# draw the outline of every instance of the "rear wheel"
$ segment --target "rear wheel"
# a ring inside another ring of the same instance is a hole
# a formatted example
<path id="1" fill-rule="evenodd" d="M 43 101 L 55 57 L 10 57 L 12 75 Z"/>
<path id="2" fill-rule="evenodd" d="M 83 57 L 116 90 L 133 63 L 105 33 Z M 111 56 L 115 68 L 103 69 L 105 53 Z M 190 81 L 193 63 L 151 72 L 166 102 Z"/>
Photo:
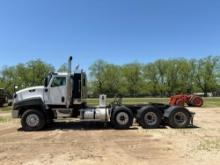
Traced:
<path id="1" fill-rule="evenodd" d="M 40 130 L 44 127 L 46 122 L 45 121 L 45 117 L 43 113 L 41 111 L 37 110 L 28 110 L 24 112 L 21 118 L 21 123 L 23 130 L 28 131 L 36 131 Z"/>
<path id="2" fill-rule="evenodd" d="M 197 96 L 193 96 L 195 97 L 192 97 L 191 102 L 192 105 L 197 107 L 201 107 L 203 105 L 203 101 L 201 97 Z"/>
<path id="3" fill-rule="evenodd" d="M 139 110 L 138 109 L 137 116 L 137 120 L 140 125 L 144 128 L 158 128 L 161 122 L 162 116 L 162 114 L 157 108 L 153 107 L 144 107 Z"/>
<path id="4" fill-rule="evenodd" d="M 190 116 L 187 110 L 183 108 L 179 107 L 180 108 L 177 108 L 170 113 L 169 118 L 169 125 L 174 128 L 184 128 L 188 126 L 190 121 Z"/>
<path id="5" fill-rule="evenodd" d="M 133 114 L 131 110 L 126 107 L 118 107 L 114 110 L 113 111 L 111 121 L 111 122 L 115 128 L 120 129 L 128 129 L 133 123 Z"/>

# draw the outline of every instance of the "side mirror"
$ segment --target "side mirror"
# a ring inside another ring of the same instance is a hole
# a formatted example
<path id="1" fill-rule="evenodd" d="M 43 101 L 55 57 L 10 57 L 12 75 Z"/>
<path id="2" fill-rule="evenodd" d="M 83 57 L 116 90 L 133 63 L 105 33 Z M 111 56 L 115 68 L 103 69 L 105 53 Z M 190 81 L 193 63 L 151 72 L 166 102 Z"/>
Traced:
<path id="1" fill-rule="evenodd" d="M 18 86 L 14 84 L 14 93 L 16 93 L 16 91 L 18 88 Z"/>
<path id="2" fill-rule="evenodd" d="M 48 85 L 48 77 L 45 77 L 44 82 L 44 86 L 47 87 Z"/>

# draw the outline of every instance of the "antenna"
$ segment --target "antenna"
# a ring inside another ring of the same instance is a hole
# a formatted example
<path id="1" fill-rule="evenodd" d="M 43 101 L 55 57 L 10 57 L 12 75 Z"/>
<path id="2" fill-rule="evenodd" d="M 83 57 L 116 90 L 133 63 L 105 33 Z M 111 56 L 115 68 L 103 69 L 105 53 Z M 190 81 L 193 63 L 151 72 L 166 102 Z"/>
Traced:
<path id="1" fill-rule="evenodd" d="M 76 70 L 80 69 L 79 68 L 79 64 L 78 64 L 75 69 Z"/>

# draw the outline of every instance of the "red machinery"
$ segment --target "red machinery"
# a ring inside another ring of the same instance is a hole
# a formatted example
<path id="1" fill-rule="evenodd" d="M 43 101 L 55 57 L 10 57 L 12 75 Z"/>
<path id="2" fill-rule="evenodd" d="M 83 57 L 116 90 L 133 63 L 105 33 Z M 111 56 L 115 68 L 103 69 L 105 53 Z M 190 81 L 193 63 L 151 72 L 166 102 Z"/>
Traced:
<path id="1" fill-rule="evenodd" d="M 181 94 L 179 95 L 175 95 L 170 97 L 169 105 L 175 105 L 184 106 L 185 102 L 188 106 L 201 107 L 203 104 L 203 100 L 200 96 L 192 95 L 185 95 Z"/>

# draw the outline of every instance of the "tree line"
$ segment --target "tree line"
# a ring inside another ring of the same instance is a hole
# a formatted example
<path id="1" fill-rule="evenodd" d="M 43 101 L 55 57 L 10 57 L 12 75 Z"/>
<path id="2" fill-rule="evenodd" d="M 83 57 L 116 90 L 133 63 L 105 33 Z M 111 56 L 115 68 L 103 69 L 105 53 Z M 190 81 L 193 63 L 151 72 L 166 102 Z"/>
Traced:
<path id="1" fill-rule="evenodd" d="M 220 56 L 210 56 L 202 59 L 193 59 L 189 60 L 182 58 L 165 60 L 161 59 L 151 63 L 146 64 L 135 62 L 123 65 L 117 65 L 108 63 L 102 60 L 98 60 L 89 67 L 88 84 L 88 95 L 91 97 L 97 97 L 99 94 L 104 93 L 111 97 L 117 95 L 121 95 L 125 97 L 159 96 L 161 97 L 168 96 L 179 93 L 187 93 L 202 92 L 206 97 L 208 92 L 213 92 L 220 89 Z M 46 77 L 48 73 L 56 71 L 55 67 L 50 64 L 46 63 L 39 59 L 15 65 L 10 67 L 6 66 L 2 68 L 0 76 L 0 88 L 2 87 L 6 89 L 10 94 L 13 93 L 14 87 L 14 83 L 20 89 L 31 86 L 42 85 L 44 77 Z M 67 71 L 67 64 L 63 64 L 57 71 Z"/>
<path id="2" fill-rule="evenodd" d="M 113 96 L 117 94 L 127 97 L 154 96 L 158 96 L 162 97 L 166 96 L 170 96 L 174 94 L 185 93 L 189 93 L 200 92 L 204 93 L 204 96 L 207 96 L 208 92 L 213 92 L 219 89 L 220 81 L 220 62 L 219 64 L 220 56 L 210 56 L 205 58 L 197 60 L 195 59 L 188 60 L 183 58 L 178 59 L 160 60 L 151 63 L 145 64 L 140 63 L 136 62 L 120 66 L 118 65 L 110 64 L 104 61 L 100 60 L 96 61 L 90 68 L 90 73 L 89 90 L 92 96 L 96 96 L 100 93 L 105 93 L 109 95 L 109 96 Z"/>
<path id="3" fill-rule="evenodd" d="M 43 83 L 44 78 L 48 75 L 49 72 L 54 72 L 55 70 L 55 68 L 50 64 L 48 64 L 39 59 L 35 60 L 32 60 L 26 63 L 21 63 L 14 66 L 4 66 L 1 71 L 0 80 L 0 88 L 4 88 L 11 96 L 14 91 L 14 85 L 15 85 L 19 88 L 16 90 L 22 89 L 28 87 L 42 85 Z"/>

